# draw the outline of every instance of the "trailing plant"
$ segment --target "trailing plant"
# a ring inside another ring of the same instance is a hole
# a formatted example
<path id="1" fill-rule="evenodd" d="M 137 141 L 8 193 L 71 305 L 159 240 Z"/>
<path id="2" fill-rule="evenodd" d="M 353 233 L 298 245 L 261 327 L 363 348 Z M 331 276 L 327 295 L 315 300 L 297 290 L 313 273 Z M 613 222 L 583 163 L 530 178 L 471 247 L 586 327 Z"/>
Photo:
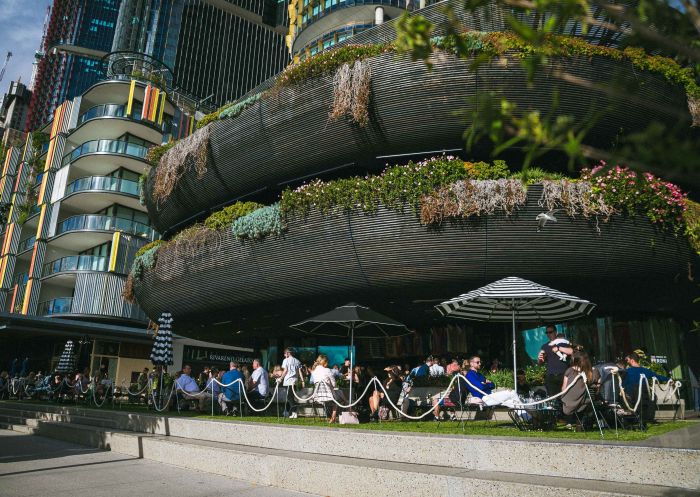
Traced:
<path id="1" fill-rule="evenodd" d="M 526 191 L 520 180 L 500 179 L 498 180 L 460 180 L 439 189 L 421 198 L 420 220 L 423 225 L 439 224 L 447 218 L 465 218 L 475 215 L 493 214 L 498 211 L 503 211 L 506 215 L 510 215 L 520 206 L 524 205 L 526 200 Z"/>
<path id="2" fill-rule="evenodd" d="M 152 195 L 156 203 L 165 200 L 170 194 L 182 176 L 186 174 L 192 166 L 200 179 L 206 171 L 206 166 L 210 150 L 210 143 L 211 127 L 208 126 L 179 141 L 162 155 L 154 172 L 154 178 Z"/>
<path id="3" fill-rule="evenodd" d="M 286 228 L 281 215 L 280 204 L 276 203 L 256 210 L 245 216 L 239 218 L 235 220 L 231 228 L 234 236 L 240 240 L 261 240 L 270 235 L 281 236 Z"/>
<path id="4" fill-rule="evenodd" d="M 126 280 L 122 293 L 122 298 L 126 301 L 133 304 L 136 303 L 136 296 L 134 290 L 134 278 L 133 273 L 129 273 Z"/>
<path id="5" fill-rule="evenodd" d="M 173 260 L 190 258 L 195 256 L 207 246 L 217 251 L 220 240 L 220 235 L 218 232 L 208 228 L 202 224 L 196 224 L 181 231 L 160 248 L 162 257 L 167 260 Z"/>
<path id="6" fill-rule="evenodd" d="M 18 205 L 18 210 L 17 223 L 22 226 L 28 219 L 30 215 L 33 206 L 30 202 L 26 201 Z"/>
<path id="7" fill-rule="evenodd" d="M 197 124 L 197 129 L 202 128 L 212 122 L 223 119 L 236 117 L 244 110 L 250 107 L 262 98 L 265 92 L 260 92 L 242 100 L 237 101 L 233 103 L 224 105 L 215 111 L 204 116 Z"/>
<path id="8" fill-rule="evenodd" d="M 342 65 L 335 74 L 333 83 L 334 87 L 333 92 L 334 99 L 329 114 L 330 120 L 336 120 L 346 116 L 350 117 L 352 121 L 363 127 L 369 122 L 369 103 L 371 88 L 371 70 L 368 63 L 359 60 L 352 64 L 347 63 Z"/>
<path id="9" fill-rule="evenodd" d="M 149 171 L 147 170 L 140 175 L 138 179 L 139 201 L 141 205 L 146 205 L 146 192 L 145 190 Z"/>
<path id="10" fill-rule="evenodd" d="M 231 227 L 234 221 L 253 212 L 254 211 L 265 206 L 262 205 L 255 202 L 237 202 L 229 206 L 228 206 L 221 210 L 210 215 L 204 222 L 205 227 L 211 230 L 222 231 Z"/>
<path id="11" fill-rule="evenodd" d="M 138 258 L 146 252 L 161 245 L 165 243 L 165 241 L 160 239 L 151 242 L 145 245 L 138 250 L 135 255 L 135 258 Z"/>
<path id="12" fill-rule="evenodd" d="M 686 208 L 684 215 L 685 233 L 697 254 L 700 255 L 700 204 L 690 200 L 686 200 Z"/>
<path id="13" fill-rule="evenodd" d="M 677 185 L 661 180 L 650 173 L 639 174 L 625 167 L 618 166 L 609 167 L 602 161 L 597 167 L 582 170 L 581 178 L 590 181 L 593 193 L 598 194 L 605 204 L 632 215 L 643 213 L 653 223 L 677 233 L 684 228 L 683 220 L 687 205 L 687 197 Z"/>
<path id="14" fill-rule="evenodd" d="M 605 201 L 604 196 L 588 181 L 578 181 L 567 179 L 562 179 L 557 181 L 545 180 L 541 182 L 543 188 L 538 204 L 546 210 L 551 211 L 558 209 L 564 210 L 568 216 L 581 215 L 587 218 L 600 215 L 607 221 L 611 215 L 615 213 L 616 209 Z"/>

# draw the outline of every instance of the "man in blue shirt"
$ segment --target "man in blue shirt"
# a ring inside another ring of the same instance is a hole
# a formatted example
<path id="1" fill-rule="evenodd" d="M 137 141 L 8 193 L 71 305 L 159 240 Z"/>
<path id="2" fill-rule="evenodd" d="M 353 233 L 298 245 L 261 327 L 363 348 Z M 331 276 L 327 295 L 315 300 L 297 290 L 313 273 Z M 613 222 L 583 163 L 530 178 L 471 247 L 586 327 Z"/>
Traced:
<path id="1" fill-rule="evenodd" d="M 469 364 L 470 368 L 466 376 L 468 383 L 469 381 L 468 387 L 469 391 L 473 397 L 481 399 L 486 394 L 488 396 L 495 387 L 493 383 L 485 378 L 479 371 L 481 367 L 481 360 L 479 356 L 472 356 L 469 360 Z"/>
<path id="2" fill-rule="evenodd" d="M 420 377 L 425 377 L 429 376 L 430 372 L 430 368 L 433 362 L 433 357 L 429 356 L 424 363 L 412 369 L 410 373 L 410 376 L 415 378 Z"/>
<path id="3" fill-rule="evenodd" d="M 199 409 L 203 411 L 205 404 L 205 400 L 204 396 L 200 395 L 200 389 L 196 382 L 191 376 L 192 370 L 190 365 L 185 365 L 180 375 L 176 381 L 177 386 L 183 395 L 185 399 L 199 399 Z"/>
<path id="4" fill-rule="evenodd" d="M 231 361 L 229 367 L 229 371 L 224 374 L 221 382 L 223 383 L 222 392 L 219 397 L 219 401 L 223 414 L 229 414 L 229 403 L 235 401 L 239 401 L 241 394 L 241 387 L 243 379 L 243 376 L 238 368 L 239 366 L 237 362 Z M 231 412 L 233 413 L 237 410 L 234 405 Z M 241 382 L 236 382 L 236 380 L 241 380 Z"/>
<path id="5" fill-rule="evenodd" d="M 656 378 L 661 382 L 667 382 L 670 378 L 660 375 L 649 369 L 641 366 L 639 363 L 640 358 L 636 353 L 630 353 L 625 358 L 628 366 L 625 371 L 625 375 L 622 382 L 622 386 L 624 389 L 627 396 L 630 397 L 636 398 L 639 388 L 639 384 L 641 376 L 645 376 L 649 382 L 650 387 L 651 385 L 651 379 Z"/>

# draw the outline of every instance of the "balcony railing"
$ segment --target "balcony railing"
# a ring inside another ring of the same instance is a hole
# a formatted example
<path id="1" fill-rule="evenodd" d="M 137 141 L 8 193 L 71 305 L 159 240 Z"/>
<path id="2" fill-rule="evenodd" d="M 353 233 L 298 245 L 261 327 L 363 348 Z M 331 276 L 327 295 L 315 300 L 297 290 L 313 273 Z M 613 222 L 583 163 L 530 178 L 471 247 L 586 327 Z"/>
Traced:
<path id="1" fill-rule="evenodd" d="M 75 180 L 66 187 L 65 196 L 69 195 L 76 192 L 87 191 L 101 191 L 121 193 L 139 197 L 139 189 L 138 182 L 129 180 L 106 176 L 94 176 L 92 177 L 86 177 Z"/>
<path id="2" fill-rule="evenodd" d="M 101 104 L 90 108 L 79 117 L 78 123 L 81 124 L 89 120 L 104 117 L 114 117 L 127 118 L 141 123 L 141 109 L 137 108 L 132 109 L 132 114 L 128 118 L 126 115 L 127 106 L 118 104 Z M 170 132 L 171 124 L 171 120 L 164 116 L 162 127 L 162 132 L 166 133 Z M 150 121 L 145 121 L 150 124 Z"/>
<path id="3" fill-rule="evenodd" d="M 82 155 L 96 153 L 117 154 L 130 156 L 142 159 L 145 157 L 148 150 L 148 147 L 125 141 L 106 139 L 89 141 L 84 143 L 63 157 L 62 165 L 65 165 L 70 162 L 74 161 Z"/>
<path id="4" fill-rule="evenodd" d="M 75 256 L 68 256 L 55 260 L 44 265 L 42 275 L 45 277 L 62 272 L 85 271 L 106 271 L 107 267 L 107 258 L 102 256 L 84 255 L 77 255 Z"/>
<path id="5" fill-rule="evenodd" d="M 36 238 L 37 237 L 33 236 L 20 242 L 18 246 L 18 251 L 16 252 L 20 253 L 30 249 L 33 247 L 36 241 Z"/>
<path id="6" fill-rule="evenodd" d="M 67 218 L 59 224 L 55 234 L 58 235 L 73 231 L 120 231 L 143 237 L 153 241 L 160 235 L 148 225 L 128 219 L 102 215 L 78 215 Z"/>
<path id="7" fill-rule="evenodd" d="M 70 313 L 72 308 L 73 298 L 67 297 L 63 298 L 58 298 L 38 303 L 37 315 L 41 316 L 46 316 L 56 314 L 61 314 Z"/>

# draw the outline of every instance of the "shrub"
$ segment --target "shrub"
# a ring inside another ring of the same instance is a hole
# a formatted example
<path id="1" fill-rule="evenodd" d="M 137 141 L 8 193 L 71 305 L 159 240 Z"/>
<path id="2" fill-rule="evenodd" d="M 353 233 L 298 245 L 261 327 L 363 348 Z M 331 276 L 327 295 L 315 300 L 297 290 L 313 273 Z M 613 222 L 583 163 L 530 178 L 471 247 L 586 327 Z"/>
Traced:
<path id="1" fill-rule="evenodd" d="M 234 236 L 240 240 L 261 240 L 270 235 L 281 236 L 285 229 L 285 226 L 281 216 L 280 204 L 274 204 L 256 210 L 247 215 L 235 220 L 231 228 Z"/>
<path id="2" fill-rule="evenodd" d="M 154 248 L 158 247 L 164 243 L 166 243 L 162 240 L 158 239 L 145 245 L 138 250 L 135 255 L 135 258 L 139 258 L 141 256 L 146 252 Z"/>
<path id="3" fill-rule="evenodd" d="M 503 388 L 514 389 L 514 383 L 513 370 L 507 369 L 500 369 L 495 372 L 484 372 L 484 376 L 489 380 L 493 382 L 496 388 Z"/>
<path id="4" fill-rule="evenodd" d="M 220 211 L 211 214 L 204 222 L 205 227 L 212 230 L 222 231 L 231 227 L 234 221 L 254 211 L 263 207 L 264 206 L 255 202 L 238 202 L 226 207 Z"/>
<path id="5" fill-rule="evenodd" d="M 494 180 L 511 177 L 511 173 L 504 160 L 494 160 L 493 163 L 481 162 L 465 162 L 464 166 L 470 179 L 481 180 Z"/>
<path id="6" fill-rule="evenodd" d="M 543 189 L 542 194 L 538 202 L 540 206 L 550 211 L 560 208 L 570 216 L 579 215 L 586 217 L 602 215 L 606 221 L 617 210 L 606 202 L 601 192 L 597 191 L 589 181 L 577 181 L 566 179 L 555 181 L 545 180 L 541 182 Z"/>
<path id="7" fill-rule="evenodd" d="M 512 179 L 517 179 L 526 185 L 530 185 L 543 182 L 544 181 L 557 181 L 565 178 L 565 176 L 560 173 L 547 171 L 537 167 L 528 167 L 512 175 Z"/>
<path id="8" fill-rule="evenodd" d="M 690 200 L 686 200 L 686 210 L 684 214 L 685 233 L 697 254 L 700 255 L 700 204 Z"/>
<path id="9" fill-rule="evenodd" d="M 546 374 L 546 367 L 543 363 L 542 365 L 530 365 L 525 368 L 526 381 L 529 385 L 534 386 L 544 385 Z"/>

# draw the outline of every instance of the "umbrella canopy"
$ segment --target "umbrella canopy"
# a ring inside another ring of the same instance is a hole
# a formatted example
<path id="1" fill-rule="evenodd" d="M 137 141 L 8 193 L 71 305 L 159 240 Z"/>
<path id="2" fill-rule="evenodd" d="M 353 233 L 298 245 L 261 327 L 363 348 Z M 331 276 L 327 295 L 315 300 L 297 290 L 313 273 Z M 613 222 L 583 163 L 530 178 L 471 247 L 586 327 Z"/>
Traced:
<path id="1" fill-rule="evenodd" d="M 405 335 L 410 333 L 405 325 L 366 307 L 355 303 L 349 303 L 322 314 L 305 320 L 290 327 L 308 334 L 313 334 L 329 336 L 350 337 L 350 371 L 353 367 L 353 358 L 354 338 L 382 338 Z M 352 403 L 352 381 L 350 381 L 350 400 Z"/>
<path id="2" fill-rule="evenodd" d="M 73 371 L 75 367 L 74 352 L 74 344 L 72 340 L 68 340 L 65 345 L 64 349 L 59 359 L 59 362 L 56 371 L 62 373 L 67 373 Z"/>
<path id="3" fill-rule="evenodd" d="M 515 324 L 516 320 L 533 322 L 562 321 L 588 315 L 596 306 L 588 301 L 518 277 L 507 277 L 437 305 L 436 308 L 445 316 L 482 321 L 513 322 L 513 343 L 514 377 L 516 373 L 516 343 Z M 517 392 L 517 378 L 515 378 L 515 387 Z"/>
<path id="4" fill-rule="evenodd" d="M 327 312 L 292 325 L 291 327 L 305 333 L 329 336 L 350 337 L 354 332 L 354 337 L 361 338 L 375 338 L 399 336 L 410 333 L 404 325 L 365 306 L 354 303 L 349 303 Z"/>
<path id="5" fill-rule="evenodd" d="M 173 319 L 171 313 L 164 311 L 158 319 L 158 329 L 150 357 L 151 362 L 156 366 L 167 366 L 173 364 L 172 335 L 171 327 Z"/>

